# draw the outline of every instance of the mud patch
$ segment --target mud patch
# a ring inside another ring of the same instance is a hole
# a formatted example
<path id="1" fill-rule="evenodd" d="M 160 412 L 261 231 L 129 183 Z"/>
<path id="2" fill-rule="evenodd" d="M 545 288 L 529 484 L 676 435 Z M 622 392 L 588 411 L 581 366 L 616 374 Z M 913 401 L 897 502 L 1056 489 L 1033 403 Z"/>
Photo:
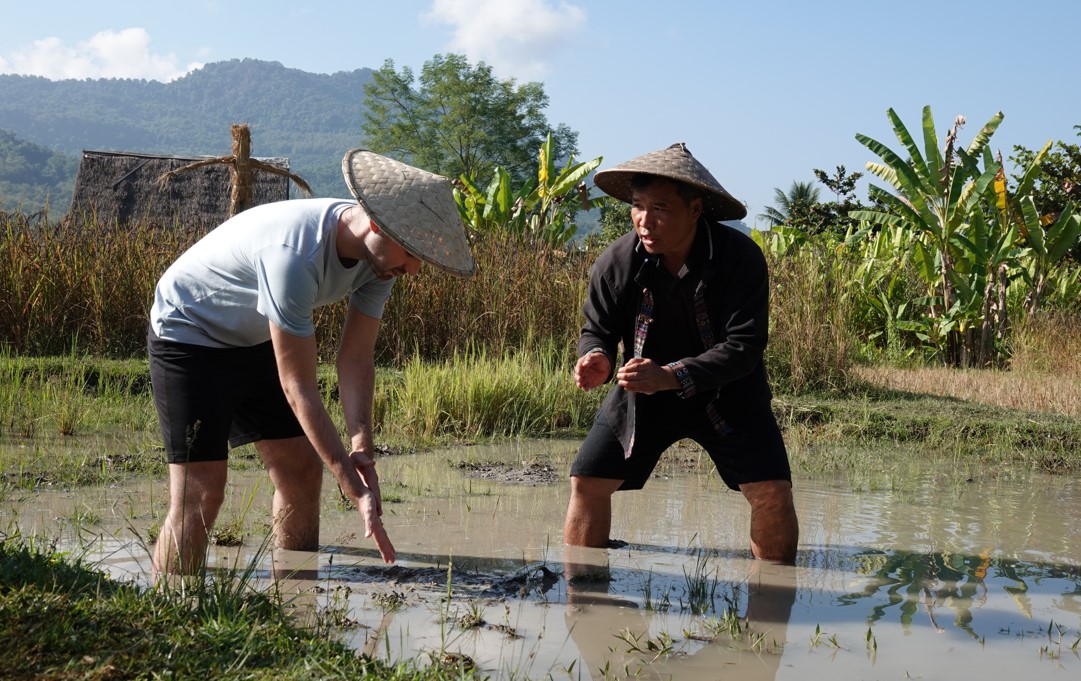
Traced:
<path id="1" fill-rule="evenodd" d="M 386 595 L 376 597 L 377 601 L 389 598 L 394 600 L 397 606 L 402 606 L 433 602 L 445 597 L 450 586 L 456 598 L 477 599 L 496 599 L 513 598 L 546 600 L 546 594 L 561 581 L 562 572 L 544 563 L 531 563 L 509 573 L 499 574 L 459 568 L 388 566 L 329 566 L 322 579 L 349 584 L 379 585 Z"/>
<path id="2" fill-rule="evenodd" d="M 532 486 L 549 485 L 560 481 L 562 477 L 551 464 L 539 462 L 530 462 L 520 466 L 499 462 L 455 462 L 451 465 L 469 477 L 491 480 L 507 484 L 514 484 Z"/>

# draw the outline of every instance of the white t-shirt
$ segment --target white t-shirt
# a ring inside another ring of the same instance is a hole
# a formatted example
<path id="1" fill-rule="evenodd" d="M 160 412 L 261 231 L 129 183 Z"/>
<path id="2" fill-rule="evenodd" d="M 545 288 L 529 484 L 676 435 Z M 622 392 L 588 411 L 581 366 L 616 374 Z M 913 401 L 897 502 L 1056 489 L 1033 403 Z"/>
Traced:
<path id="1" fill-rule="evenodd" d="M 366 315 L 380 319 L 394 281 L 379 279 L 364 260 L 346 268 L 338 258 L 335 242 L 340 214 L 356 202 L 337 199 L 306 199 L 283 201 L 254 207 L 234 216 L 202 238 L 171 265 L 158 283 L 149 321 L 155 334 L 163 340 L 213 347 L 249 347 L 270 340 L 269 321 L 295 336 L 311 336 L 314 332 L 312 316 L 314 308 L 349 297 L 352 305 Z"/>

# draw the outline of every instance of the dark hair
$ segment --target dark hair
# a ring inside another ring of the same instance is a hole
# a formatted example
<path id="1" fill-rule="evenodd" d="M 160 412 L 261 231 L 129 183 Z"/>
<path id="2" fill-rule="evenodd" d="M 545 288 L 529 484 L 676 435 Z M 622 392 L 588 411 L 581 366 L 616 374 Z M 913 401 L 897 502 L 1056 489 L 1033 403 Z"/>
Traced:
<path id="1" fill-rule="evenodd" d="M 676 179 L 663 176 L 646 173 L 638 173 L 631 176 L 629 183 L 631 193 L 645 189 L 659 182 L 670 182 L 674 187 L 678 196 L 688 205 L 696 198 L 701 198 L 704 206 L 706 202 L 704 193 L 696 187 Z"/>

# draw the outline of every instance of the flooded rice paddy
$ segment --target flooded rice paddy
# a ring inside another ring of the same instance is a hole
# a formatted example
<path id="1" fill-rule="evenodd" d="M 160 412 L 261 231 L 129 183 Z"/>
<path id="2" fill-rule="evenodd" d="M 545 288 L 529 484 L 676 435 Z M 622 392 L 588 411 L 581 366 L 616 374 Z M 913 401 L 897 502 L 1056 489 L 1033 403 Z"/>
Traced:
<path id="1" fill-rule="evenodd" d="M 467 663 L 493 678 L 834 679 L 1076 678 L 1081 668 L 1081 481 L 1070 478 L 888 456 L 889 467 L 827 476 L 796 475 L 796 502 L 801 524 L 800 550 L 794 567 L 752 560 L 748 548 L 749 513 L 745 502 L 711 475 L 676 469 L 651 480 L 643 491 L 616 496 L 612 548 L 567 550 L 560 539 L 568 489 L 565 473 L 576 442 L 527 442 L 385 457 L 380 462 L 386 524 L 400 556 L 395 566 L 382 566 L 373 545 L 357 534 L 357 513 L 342 505 L 330 477 L 324 491 L 322 545 L 317 553 L 266 551 L 270 486 L 263 472 L 235 471 L 218 525 L 225 546 L 212 547 L 212 569 L 253 568 L 257 583 L 279 587 L 298 618 L 333 617 L 344 642 L 372 656 Z M 119 577 L 150 584 L 146 538 L 164 515 L 166 483 L 159 479 L 121 486 L 35 493 L 10 491 L 0 500 L 0 523 L 29 533 L 45 533 Z"/>

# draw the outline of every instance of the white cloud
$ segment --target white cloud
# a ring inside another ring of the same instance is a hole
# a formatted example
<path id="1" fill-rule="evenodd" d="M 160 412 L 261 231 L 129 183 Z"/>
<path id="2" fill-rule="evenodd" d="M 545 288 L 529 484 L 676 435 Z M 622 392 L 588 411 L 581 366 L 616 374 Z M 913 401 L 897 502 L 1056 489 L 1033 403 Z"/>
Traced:
<path id="1" fill-rule="evenodd" d="M 450 47 L 451 51 L 464 54 L 472 61 L 484 61 L 503 77 L 511 77 L 521 80 L 536 80 L 548 72 L 547 60 L 560 47 L 569 43 L 575 33 L 584 26 L 586 19 L 585 10 L 566 1 L 538 0 L 434 0 L 426 17 L 454 26 L 453 37 Z"/>
<path id="2" fill-rule="evenodd" d="M 73 46 L 65 45 L 59 38 L 49 37 L 33 42 L 30 46 L 0 59 L 0 72 L 42 76 L 51 79 L 121 78 L 147 79 L 168 82 L 202 66 L 199 62 L 181 66 L 175 54 L 155 54 L 150 51 L 150 36 L 143 28 L 128 28 L 117 31 L 103 31 Z"/>

